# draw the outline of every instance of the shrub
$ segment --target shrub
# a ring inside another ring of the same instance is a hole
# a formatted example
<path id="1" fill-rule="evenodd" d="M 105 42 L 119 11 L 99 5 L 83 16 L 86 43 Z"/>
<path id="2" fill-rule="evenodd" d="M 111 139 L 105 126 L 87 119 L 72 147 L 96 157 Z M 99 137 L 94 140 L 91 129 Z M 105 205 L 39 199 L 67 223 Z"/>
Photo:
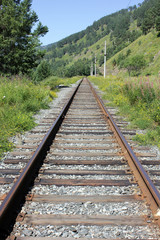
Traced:
<path id="1" fill-rule="evenodd" d="M 146 61 L 143 55 L 135 55 L 137 56 L 129 57 L 124 60 L 123 67 L 127 69 L 130 76 L 131 72 L 132 72 L 134 76 L 137 76 L 140 72 L 140 70 L 144 68 L 146 65 Z"/>
<path id="2" fill-rule="evenodd" d="M 46 61 L 42 61 L 38 66 L 34 74 L 33 78 L 35 82 L 39 82 L 43 80 L 51 75 L 51 68 L 50 64 Z"/>

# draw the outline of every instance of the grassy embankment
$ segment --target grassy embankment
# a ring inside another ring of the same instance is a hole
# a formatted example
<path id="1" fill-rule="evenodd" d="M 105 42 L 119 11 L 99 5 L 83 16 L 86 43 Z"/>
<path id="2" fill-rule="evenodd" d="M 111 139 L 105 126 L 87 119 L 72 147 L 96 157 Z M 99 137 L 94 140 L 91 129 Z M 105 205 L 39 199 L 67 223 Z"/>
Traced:
<path id="1" fill-rule="evenodd" d="M 131 123 L 130 128 L 137 128 L 145 130 L 143 134 L 138 134 L 133 138 L 142 144 L 146 144 L 157 145 L 160 149 L 160 79 L 157 77 L 149 77 L 127 78 L 123 78 L 115 76 L 107 76 L 105 80 L 103 77 L 90 77 L 89 79 L 96 85 L 98 85 L 99 89 L 104 92 L 103 99 L 110 100 L 111 104 L 119 107 L 120 114 L 125 116 Z"/>
<path id="2" fill-rule="evenodd" d="M 22 133 L 25 131 L 29 130 L 35 126 L 34 117 L 33 115 L 41 109 L 45 109 L 49 107 L 49 102 L 56 97 L 56 91 L 57 91 L 55 87 L 60 84 L 68 85 L 76 82 L 81 77 L 77 77 L 69 79 L 61 79 L 53 77 L 49 77 L 49 78 L 36 85 L 32 82 L 27 79 L 18 77 L 15 77 L 11 79 L 4 78 L 0 78 L 0 158 L 4 152 L 9 151 L 13 148 L 13 144 L 8 139 L 18 133 Z"/>

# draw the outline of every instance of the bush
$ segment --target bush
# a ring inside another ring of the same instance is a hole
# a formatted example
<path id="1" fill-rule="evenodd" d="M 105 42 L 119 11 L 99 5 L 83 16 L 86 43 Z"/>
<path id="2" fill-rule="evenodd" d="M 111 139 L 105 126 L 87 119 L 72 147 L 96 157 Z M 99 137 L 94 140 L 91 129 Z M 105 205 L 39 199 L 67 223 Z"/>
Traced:
<path id="1" fill-rule="evenodd" d="M 126 60 L 124 60 L 123 67 L 127 69 L 130 76 L 131 72 L 133 73 L 133 75 L 137 76 L 140 72 L 140 70 L 144 68 L 146 65 L 146 61 L 143 55 L 137 55 L 135 56 L 126 58 Z"/>
<path id="2" fill-rule="evenodd" d="M 46 61 L 42 61 L 38 66 L 34 74 L 33 78 L 35 82 L 39 82 L 43 80 L 51 75 L 51 68 L 50 64 Z"/>

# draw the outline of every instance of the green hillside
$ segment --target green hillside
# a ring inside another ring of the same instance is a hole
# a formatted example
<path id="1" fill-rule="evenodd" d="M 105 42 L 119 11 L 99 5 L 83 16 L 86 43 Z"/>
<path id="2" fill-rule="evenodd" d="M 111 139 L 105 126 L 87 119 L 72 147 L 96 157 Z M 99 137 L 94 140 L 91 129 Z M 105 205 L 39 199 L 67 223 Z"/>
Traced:
<path id="1" fill-rule="evenodd" d="M 93 25 L 78 33 L 72 35 L 58 42 L 45 47 L 46 51 L 45 59 L 50 63 L 52 70 L 52 74 L 63 77 L 65 76 L 84 75 L 89 75 L 91 63 L 92 61 L 94 64 L 95 54 L 97 59 L 97 71 L 99 74 L 103 74 L 104 46 L 105 40 L 107 43 L 107 70 L 109 73 L 126 72 L 128 62 L 121 62 L 125 59 L 131 62 L 132 58 L 138 55 L 145 59 L 145 63 L 141 70 L 137 71 L 137 74 L 157 74 L 159 71 L 160 37 L 159 39 L 160 25 L 160 4 L 159 0 L 145 0 L 140 6 L 133 6 L 128 8 L 104 17 L 99 20 L 94 22 Z M 84 61 L 85 63 L 85 69 L 84 66 Z"/>
<path id="2" fill-rule="evenodd" d="M 157 32 L 153 30 L 153 31 L 147 34 L 148 35 L 143 35 L 141 36 L 127 47 L 120 51 L 120 52 L 116 54 L 107 61 L 107 67 L 108 73 L 116 73 L 118 69 L 121 73 L 124 73 L 125 69 L 123 67 L 122 69 L 117 66 L 113 66 L 113 62 L 118 59 L 119 56 L 126 56 L 128 50 L 129 52 L 130 50 L 130 56 L 128 57 L 134 57 L 132 56 L 140 55 L 144 56 L 146 61 L 146 65 L 144 69 L 141 70 L 141 74 L 144 75 L 154 75 L 159 73 L 160 69 L 160 38 L 157 37 Z"/>

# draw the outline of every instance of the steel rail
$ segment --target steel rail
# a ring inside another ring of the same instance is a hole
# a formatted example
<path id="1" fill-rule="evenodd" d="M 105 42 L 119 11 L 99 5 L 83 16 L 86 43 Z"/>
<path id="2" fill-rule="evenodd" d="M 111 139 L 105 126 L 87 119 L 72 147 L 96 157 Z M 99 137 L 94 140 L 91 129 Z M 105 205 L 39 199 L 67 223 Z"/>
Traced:
<path id="1" fill-rule="evenodd" d="M 97 94 L 95 90 L 89 80 L 88 81 L 93 93 L 96 98 L 98 103 L 106 117 L 109 123 L 111 128 L 114 132 L 116 136 L 116 138 L 118 142 L 122 148 L 123 152 L 123 154 L 126 158 L 136 180 L 140 188 L 144 198 L 145 198 L 151 209 L 153 214 L 154 218 L 160 227 L 160 194 L 150 178 L 142 165 L 135 154 L 118 127 L 117 126 L 113 119 L 111 115 L 106 108 L 102 100 Z"/>
<path id="2" fill-rule="evenodd" d="M 4 235 L 8 233 L 11 225 L 15 219 L 13 221 L 13 216 L 15 216 L 16 218 L 17 213 L 17 209 L 19 209 L 22 202 L 25 197 L 25 195 L 28 191 L 28 190 L 35 178 L 35 176 L 39 169 L 54 138 L 61 125 L 64 118 L 69 108 L 78 89 L 83 80 L 84 79 L 82 79 L 75 89 L 72 95 L 65 105 L 64 106 L 59 115 L 47 133 L 29 161 L 17 180 L 5 198 L 3 202 L 0 207 L 0 234 L 1 238 L 0 239 L 2 239 Z"/>

